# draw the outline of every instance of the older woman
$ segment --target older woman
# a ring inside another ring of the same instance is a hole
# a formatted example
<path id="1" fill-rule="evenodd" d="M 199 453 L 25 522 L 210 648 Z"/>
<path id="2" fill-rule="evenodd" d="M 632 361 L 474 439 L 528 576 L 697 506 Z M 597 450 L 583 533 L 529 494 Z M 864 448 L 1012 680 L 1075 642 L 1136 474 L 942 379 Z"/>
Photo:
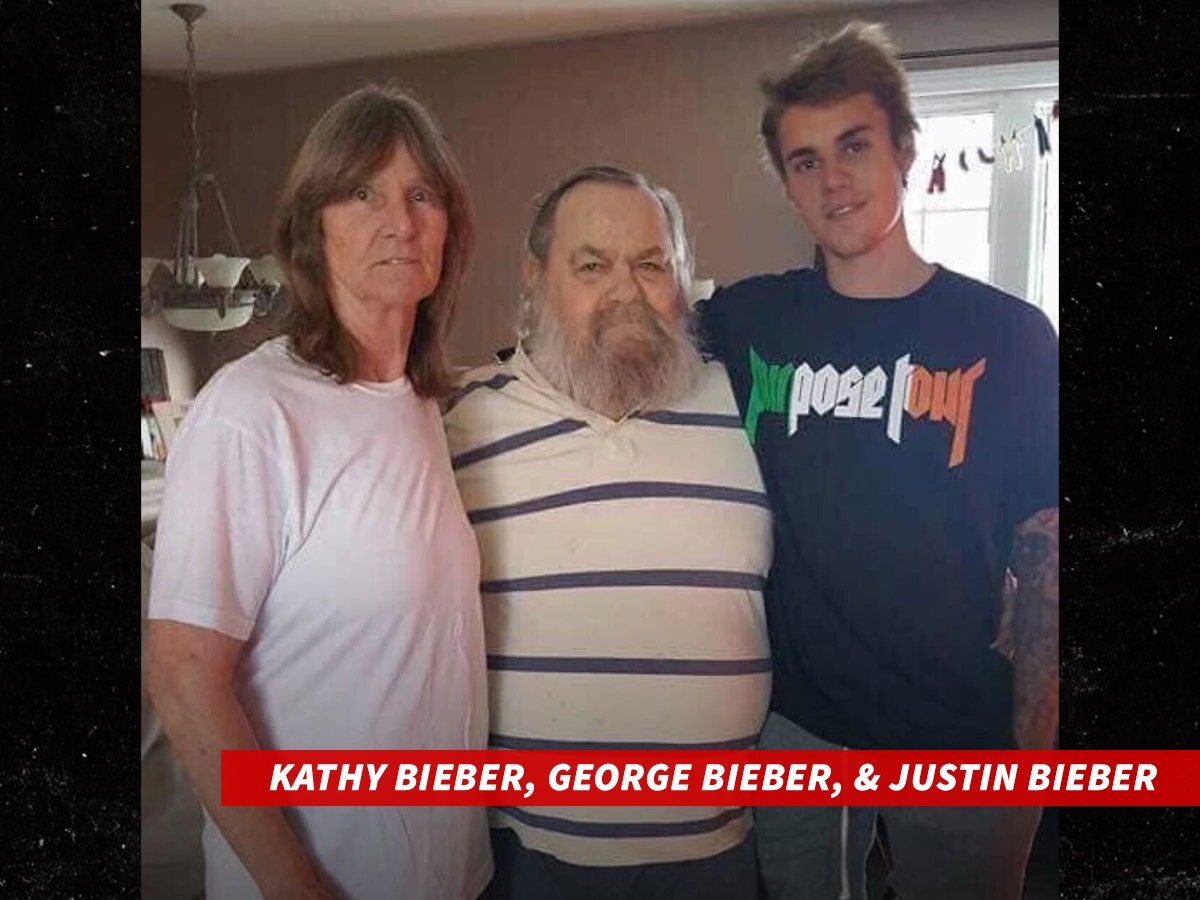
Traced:
<path id="1" fill-rule="evenodd" d="M 290 332 L 220 370 L 199 394 L 171 452 L 150 599 L 150 689 L 159 714 L 207 812 L 204 843 L 208 900 L 331 898 L 475 898 L 492 874 L 485 817 L 481 809 L 374 807 L 233 808 L 220 805 L 219 757 L 221 749 L 483 749 L 486 745 L 486 687 L 476 545 L 455 489 L 436 402 L 450 382 L 442 345 L 472 244 L 472 215 L 461 174 L 435 122 L 421 106 L 401 92 L 370 86 L 341 99 L 317 122 L 298 155 L 282 197 L 274 237 L 295 300 Z"/>

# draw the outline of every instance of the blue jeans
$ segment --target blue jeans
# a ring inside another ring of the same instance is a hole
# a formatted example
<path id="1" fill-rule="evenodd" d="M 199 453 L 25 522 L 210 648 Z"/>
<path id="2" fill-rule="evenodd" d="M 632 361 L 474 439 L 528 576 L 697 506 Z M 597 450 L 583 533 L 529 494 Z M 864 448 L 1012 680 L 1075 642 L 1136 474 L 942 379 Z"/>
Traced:
<path id="1" fill-rule="evenodd" d="M 1041 807 L 800 807 L 756 807 L 755 828 L 761 877 L 769 900 L 866 900 L 866 859 L 876 837 L 876 822 L 879 817 L 886 827 L 891 867 L 888 881 L 900 900 L 1020 900 L 1026 864 L 1041 814 Z M 844 749 L 811 734 L 784 717 L 771 712 L 761 734 L 758 749 L 830 751 Z"/>

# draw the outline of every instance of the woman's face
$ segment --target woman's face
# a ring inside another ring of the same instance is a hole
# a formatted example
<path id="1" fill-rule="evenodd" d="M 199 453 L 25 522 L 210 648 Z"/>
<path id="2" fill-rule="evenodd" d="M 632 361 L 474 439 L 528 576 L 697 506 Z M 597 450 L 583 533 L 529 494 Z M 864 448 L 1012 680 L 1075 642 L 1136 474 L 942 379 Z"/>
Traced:
<path id="1" fill-rule="evenodd" d="M 320 212 L 331 298 L 336 312 L 352 307 L 380 308 L 415 307 L 435 290 L 441 277 L 443 252 L 448 229 L 448 217 L 445 202 L 402 143 L 398 143 L 390 159 L 363 184 L 355 187 L 347 199 L 327 205 Z"/>

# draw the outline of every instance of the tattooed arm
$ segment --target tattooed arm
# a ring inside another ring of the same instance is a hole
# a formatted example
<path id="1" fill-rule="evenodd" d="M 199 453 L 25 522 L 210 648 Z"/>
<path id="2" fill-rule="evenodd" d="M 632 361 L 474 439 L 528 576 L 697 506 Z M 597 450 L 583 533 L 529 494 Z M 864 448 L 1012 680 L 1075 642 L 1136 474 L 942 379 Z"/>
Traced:
<path id="1" fill-rule="evenodd" d="M 1014 675 L 1014 735 L 1019 749 L 1053 749 L 1058 720 L 1059 692 L 1059 509 L 1043 509 L 1017 526 L 1010 567 L 1016 578 L 1013 615 Z"/>

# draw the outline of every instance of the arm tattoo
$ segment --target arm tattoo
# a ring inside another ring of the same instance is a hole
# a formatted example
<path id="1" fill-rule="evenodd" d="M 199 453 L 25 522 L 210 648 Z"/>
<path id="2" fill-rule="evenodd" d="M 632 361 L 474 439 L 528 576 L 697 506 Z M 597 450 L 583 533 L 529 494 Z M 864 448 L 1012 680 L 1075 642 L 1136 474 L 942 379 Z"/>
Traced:
<path id="1" fill-rule="evenodd" d="M 1059 509 L 1053 508 L 1040 511 L 1017 527 L 1010 566 L 1017 582 L 1013 623 L 1014 655 L 1014 734 L 1019 748 L 1026 749 L 1052 749 L 1058 722 L 1059 558 Z"/>

